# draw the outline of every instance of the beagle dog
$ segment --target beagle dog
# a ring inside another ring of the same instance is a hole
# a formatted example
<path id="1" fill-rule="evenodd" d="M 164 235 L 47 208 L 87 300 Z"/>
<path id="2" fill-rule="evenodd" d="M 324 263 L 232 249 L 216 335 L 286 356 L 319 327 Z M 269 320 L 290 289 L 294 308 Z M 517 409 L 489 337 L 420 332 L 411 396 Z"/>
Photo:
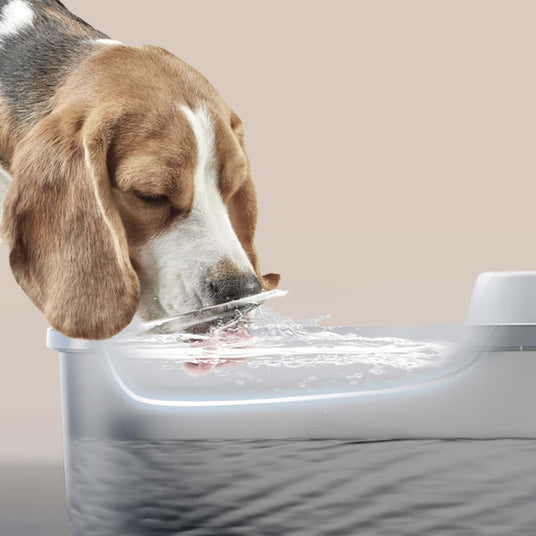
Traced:
<path id="1" fill-rule="evenodd" d="M 256 196 L 244 143 L 242 122 L 201 74 L 169 52 L 153 46 L 131 47 L 110 39 L 68 11 L 59 0 L 0 0 L 0 154 L 1 236 L 10 249 L 10 265 L 17 281 L 54 328 L 73 338 L 107 339 L 128 326 L 136 312 L 143 321 L 176 315 L 277 287 L 279 275 L 260 276 L 254 241 L 257 213 Z"/>

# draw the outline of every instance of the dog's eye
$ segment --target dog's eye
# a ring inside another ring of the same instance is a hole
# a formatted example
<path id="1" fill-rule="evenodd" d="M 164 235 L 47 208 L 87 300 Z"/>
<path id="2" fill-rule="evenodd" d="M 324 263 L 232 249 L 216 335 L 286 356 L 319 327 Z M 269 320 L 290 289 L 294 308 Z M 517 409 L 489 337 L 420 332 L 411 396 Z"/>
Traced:
<path id="1" fill-rule="evenodd" d="M 141 200 L 149 204 L 163 204 L 169 202 L 169 198 L 165 195 L 161 195 L 148 193 L 144 193 L 134 190 L 133 192 L 136 197 Z"/>

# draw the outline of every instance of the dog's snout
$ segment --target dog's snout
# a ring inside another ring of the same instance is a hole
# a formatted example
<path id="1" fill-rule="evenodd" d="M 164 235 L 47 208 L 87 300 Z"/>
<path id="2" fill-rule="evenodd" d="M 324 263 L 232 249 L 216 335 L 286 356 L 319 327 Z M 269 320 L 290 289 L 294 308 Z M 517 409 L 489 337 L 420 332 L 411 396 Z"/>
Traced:
<path id="1" fill-rule="evenodd" d="M 256 276 L 233 276 L 215 280 L 210 283 L 211 290 L 216 304 L 219 304 L 253 295 L 262 292 L 262 288 Z"/>

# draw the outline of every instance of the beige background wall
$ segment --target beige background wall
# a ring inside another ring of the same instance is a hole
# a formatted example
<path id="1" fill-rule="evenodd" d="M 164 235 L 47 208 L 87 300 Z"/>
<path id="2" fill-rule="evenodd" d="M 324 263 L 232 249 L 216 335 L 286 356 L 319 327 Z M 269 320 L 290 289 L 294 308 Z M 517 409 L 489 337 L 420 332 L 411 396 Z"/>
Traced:
<path id="1" fill-rule="evenodd" d="M 260 200 L 261 213 L 258 243 L 264 270 L 283 273 L 282 287 L 293 292 L 277 306 L 282 312 L 303 318 L 331 312 L 333 322 L 350 324 L 462 322 L 474 278 L 482 270 L 535 269 L 534 230 L 536 120 L 535 35 L 536 3 L 528 1 L 458 0 L 429 1 L 195 0 L 66 0 L 67 6 L 92 24 L 128 44 L 153 43 L 166 47 L 202 71 L 243 118 Z M 61 452 L 56 355 L 45 349 L 45 322 L 14 283 L 7 264 L 7 250 L 0 249 L 0 336 L 3 348 L 0 381 L 0 459 L 59 459 Z"/>

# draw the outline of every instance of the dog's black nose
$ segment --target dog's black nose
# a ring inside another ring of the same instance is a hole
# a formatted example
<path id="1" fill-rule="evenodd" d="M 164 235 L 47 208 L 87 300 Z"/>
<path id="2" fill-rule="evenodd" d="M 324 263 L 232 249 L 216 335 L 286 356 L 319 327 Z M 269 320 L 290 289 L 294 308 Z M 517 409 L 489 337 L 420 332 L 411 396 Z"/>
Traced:
<path id="1" fill-rule="evenodd" d="M 241 276 L 234 276 L 216 280 L 210 283 L 210 288 L 216 304 L 221 304 L 230 301 L 235 300 L 260 293 L 262 290 L 261 284 L 255 276 L 239 277 Z"/>

